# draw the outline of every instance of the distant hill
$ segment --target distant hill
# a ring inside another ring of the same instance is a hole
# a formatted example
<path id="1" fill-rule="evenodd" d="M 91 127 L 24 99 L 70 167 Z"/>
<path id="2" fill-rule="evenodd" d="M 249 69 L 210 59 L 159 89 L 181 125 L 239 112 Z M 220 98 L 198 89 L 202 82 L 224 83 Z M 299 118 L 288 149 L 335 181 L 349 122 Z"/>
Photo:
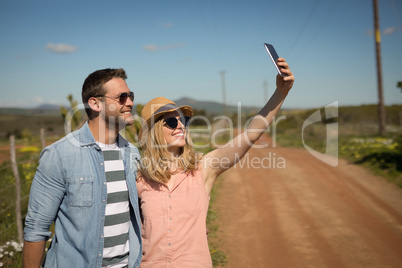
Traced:
<path id="1" fill-rule="evenodd" d="M 48 104 L 44 104 L 34 108 L 4 108 L 0 107 L 0 114 L 3 115 L 55 115 L 60 116 L 60 106 L 56 105 Z"/>
<path id="2" fill-rule="evenodd" d="M 35 108 L 37 110 L 58 110 L 59 112 L 60 108 L 60 105 L 48 104 L 43 104 Z"/>
<path id="3" fill-rule="evenodd" d="M 0 108 L 0 115 L 51 115 L 60 116 L 60 106 L 51 104 L 43 104 L 35 108 Z M 209 115 L 220 115 L 224 113 L 224 108 L 222 103 L 211 101 L 199 101 L 188 97 L 184 97 L 174 101 L 179 106 L 188 105 L 197 110 L 203 110 Z M 241 106 L 241 113 L 257 113 L 261 107 Z M 229 105 L 225 107 L 225 112 L 228 114 L 238 113 L 238 107 Z"/>
<path id="4" fill-rule="evenodd" d="M 46 104 L 33 108 L 0 108 L 0 140 L 8 137 L 12 133 L 21 135 L 24 131 L 28 130 L 35 135 L 39 135 L 40 128 L 45 128 L 47 133 L 60 134 L 64 134 L 64 123 L 61 115 L 59 106 Z M 362 124 L 376 125 L 378 116 L 377 105 L 347 106 L 339 107 L 338 123 L 342 124 L 354 124 L 358 126 Z M 204 110 L 208 116 L 215 116 L 223 114 L 223 106 L 221 103 L 212 101 L 199 101 L 186 97 L 174 101 L 178 106 L 185 105 L 189 105 L 197 110 Z M 280 113 L 285 114 L 289 119 L 285 122 L 290 122 L 294 128 L 297 120 L 304 120 L 316 111 L 316 109 L 282 109 Z M 387 124 L 397 126 L 402 126 L 402 105 L 392 105 L 386 107 Z M 241 112 L 248 115 L 255 114 L 259 111 L 260 107 L 241 106 Z M 227 114 L 237 113 L 238 108 L 235 106 L 227 106 L 226 109 Z M 296 121 L 291 121 L 294 117 Z"/>
<path id="5" fill-rule="evenodd" d="M 199 101 L 186 97 L 184 97 L 178 100 L 175 100 L 175 102 L 178 106 L 187 105 L 188 105 L 195 109 L 199 110 L 203 110 L 208 114 L 223 114 L 224 110 L 223 104 L 218 102 L 210 101 Z M 249 113 L 254 111 L 255 113 L 259 111 L 260 107 L 242 106 L 240 107 L 243 114 L 244 113 Z M 227 105 L 225 108 L 226 113 L 237 113 L 239 108 L 237 106 L 233 106 Z"/>

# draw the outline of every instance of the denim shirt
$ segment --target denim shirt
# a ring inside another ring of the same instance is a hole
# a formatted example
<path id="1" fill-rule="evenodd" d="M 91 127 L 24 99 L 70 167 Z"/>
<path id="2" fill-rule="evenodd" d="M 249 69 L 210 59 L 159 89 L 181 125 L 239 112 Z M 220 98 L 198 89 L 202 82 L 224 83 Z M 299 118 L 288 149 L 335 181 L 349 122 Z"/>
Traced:
<path id="1" fill-rule="evenodd" d="M 60 140 L 45 148 L 41 154 L 38 168 L 32 183 L 24 233 L 24 240 L 32 242 L 47 240 L 52 236 L 49 229 L 53 221 L 55 222 L 55 233 L 50 246 L 47 252 L 43 266 L 52 268 L 59 267 L 101 267 L 104 243 L 103 234 L 107 193 L 103 154 L 100 148 L 96 143 L 87 122 L 82 128 L 69 134 Z M 130 250 L 129 257 L 129 267 L 139 267 L 142 255 L 141 225 L 138 202 L 138 195 L 136 186 L 137 164 L 140 159 L 138 149 L 129 143 L 119 135 L 118 140 L 118 145 L 122 152 L 130 201 L 130 216 L 129 239 Z"/>

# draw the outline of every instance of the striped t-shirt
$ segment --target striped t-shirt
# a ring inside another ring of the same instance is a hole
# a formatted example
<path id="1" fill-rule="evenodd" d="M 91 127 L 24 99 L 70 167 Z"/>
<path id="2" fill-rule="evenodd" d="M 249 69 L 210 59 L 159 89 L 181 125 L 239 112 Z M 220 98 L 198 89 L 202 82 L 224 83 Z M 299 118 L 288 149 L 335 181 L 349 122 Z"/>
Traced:
<path id="1" fill-rule="evenodd" d="M 130 219 L 128 190 L 126 182 L 123 160 L 120 150 L 116 144 L 110 145 L 102 144 L 98 143 L 102 150 L 104 158 L 104 164 L 107 186 L 107 201 L 105 213 L 104 234 L 104 243 L 102 267 L 111 267 L 115 268 L 120 267 L 125 267 L 128 265 L 129 245 L 128 235 Z"/>

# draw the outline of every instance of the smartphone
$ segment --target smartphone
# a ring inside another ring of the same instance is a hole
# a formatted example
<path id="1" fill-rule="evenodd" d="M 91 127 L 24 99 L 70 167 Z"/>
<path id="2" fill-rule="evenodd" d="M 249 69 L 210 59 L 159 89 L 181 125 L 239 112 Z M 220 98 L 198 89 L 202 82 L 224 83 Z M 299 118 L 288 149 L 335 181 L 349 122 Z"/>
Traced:
<path id="1" fill-rule="evenodd" d="M 273 45 L 265 43 L 264 44 L 264 45 L 273 63 L 279 74 L 279 75 L 283 76 L 287 76 L 287 74 L 285 74 L 280 71 L 280 67 L 277 64 L 277 60 L 279 57 L 276 51 L 273 46 Z"/>

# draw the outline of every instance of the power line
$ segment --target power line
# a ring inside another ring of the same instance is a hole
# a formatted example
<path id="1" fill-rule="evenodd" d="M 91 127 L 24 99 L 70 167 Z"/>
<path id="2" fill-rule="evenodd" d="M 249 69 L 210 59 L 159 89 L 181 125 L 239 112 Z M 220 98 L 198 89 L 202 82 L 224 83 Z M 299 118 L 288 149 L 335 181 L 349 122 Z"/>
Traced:
<path id="1" fill-rule="evenodd" d="M 401 31 L 402 31 L 401 22 L 399 14 L 397 10 L 397 6 L 396 5 L 395 0 L 391 0 L 392 8 L 394 12 L 397 23 L 398 29 L 396 30 Z"/>
<path id="2" fill-rule="evenodd" d="M 314 34 L 309 40 L 308 44 L 304 47 L 309 47 L 312 42 L 316 37 L 320 31 L 321 31 L 323 27 L 327 22 L 328 20 L 332 15 L 341 1 L 339 0 L 340 1 L 335 1 L 333 7 L 331 8 L 329 13 L 325 16 L 323 21 L 319 24 L 319 27 Z"/>
<path id="3" fill-rule="evenodd" d="M 289 51 L 287 55 L 288 58 L 289 56 L 298 42 L 300 38 L 303 34 L 305 29 L 309 23 L 315 12 L 317 8 L 320 1 L 321 0 L 316 0 L 315 4 L 314 4 L 313 8 L 310 13 L 302 27 L 301 31 L 299 31 L 299 33 L 295 40 L 291 46 Z"/>

